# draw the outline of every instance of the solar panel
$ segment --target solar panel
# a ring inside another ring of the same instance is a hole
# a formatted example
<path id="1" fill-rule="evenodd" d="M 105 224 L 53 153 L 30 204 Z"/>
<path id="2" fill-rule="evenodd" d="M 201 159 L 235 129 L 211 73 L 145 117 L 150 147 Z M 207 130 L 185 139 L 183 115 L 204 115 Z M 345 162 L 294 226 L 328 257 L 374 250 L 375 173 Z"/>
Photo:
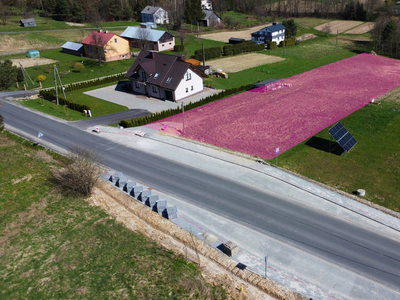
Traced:
<path id="1" fill-rule="evenodd" d="M 333 137 L 346 152 L 349 152 L 357 143 L 356 139 L 351 135 L 343 125 L 339 122 L 338 123 L 328 130 L 329 134 Z"/>

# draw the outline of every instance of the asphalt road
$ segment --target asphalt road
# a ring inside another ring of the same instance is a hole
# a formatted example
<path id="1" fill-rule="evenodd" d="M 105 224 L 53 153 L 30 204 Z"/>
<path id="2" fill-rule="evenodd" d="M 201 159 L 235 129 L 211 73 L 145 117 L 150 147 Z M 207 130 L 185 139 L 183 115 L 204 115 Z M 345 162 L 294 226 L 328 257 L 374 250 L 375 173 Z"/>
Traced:
<path id="1" fill-rule="evenodd" d="M 108 125 L 118 123 L 122 120 L 128 120 L 152 114 L 148 110 L 140 109 L 131 109 L 126 111 L 121 112 L 97 117 L 85 119 L 83 120 L 70 122 L 70 124 L 78 128 L 82 129 L 86 129 L 93 126 L 98 125 Z"/>
<path id="2" fill-rule="evenodd" d="M 84 132 L 73 126 L 42 117 L 6 102 L 0 109 L 0 113 L 4 115 L 6 124 L 24 132 L 28 135 L 37 136 L 38 131 L 44 133 L 43 140 L 56 146 L 65 149 L 74 144 L 90 147 L 103 157 L 103 164 L 121 172 L 163 192 L 177 196 L 187 201 L 230 218 L 281 240 L 383 284 L 399 292 L 400 272 L 400 241 L 394 241 L 373 231 L 369 231 L 290 200 L 273 195 L 261 190 L 190 167 L 155 155 L 119 145 L 104 139 L 100 135 Z"/>

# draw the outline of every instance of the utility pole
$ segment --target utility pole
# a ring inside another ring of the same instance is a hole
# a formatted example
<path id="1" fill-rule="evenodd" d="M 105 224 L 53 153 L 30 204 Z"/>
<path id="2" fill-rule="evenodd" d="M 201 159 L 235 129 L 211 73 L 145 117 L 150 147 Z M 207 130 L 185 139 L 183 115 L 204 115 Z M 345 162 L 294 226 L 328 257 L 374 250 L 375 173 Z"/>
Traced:
<path id="1" fill-rule="evenodd" d="M 183 123 L 183 134 L 185 134 L 185 124 L 184 109 L 184 104 L 183 101 L 181 105 L 182 109 Z"/>
<path id="2" fill-rule="evenodd" d="M 55 86 L 56 96 L 57 105 L 59 105 L 58 91 L 57 82 L 57 77 L 58 79 L 60 84 L 61 90 L 65 99 L 67 99 L 65 92 L 65 89 L 63 85 L 57 68 L 55 64 L 54 67 L 54 82 Z"/>

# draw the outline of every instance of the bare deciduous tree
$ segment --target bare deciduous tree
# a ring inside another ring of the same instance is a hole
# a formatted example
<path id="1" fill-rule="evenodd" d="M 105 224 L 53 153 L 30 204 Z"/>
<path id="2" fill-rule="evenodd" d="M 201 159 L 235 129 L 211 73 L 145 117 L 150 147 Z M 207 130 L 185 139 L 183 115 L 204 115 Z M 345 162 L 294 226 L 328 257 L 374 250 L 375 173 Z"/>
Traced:
<path id="1" fill-rule="evenodd" d="M 330 23 L 327 23 L 323 26 L 322 31 L 325 35 L 326 36 L 328 36 L 332 31 Z"/>
<path id="2" fill-rule="evenodd" d="M 151 34 L 149 30 L 145 28 L 139 28 L 138 31 L 138 39 L 137 43 L 138 47 L 142 50 L 150 50 L 149 47 L 149 41 L 151 37 Z"/>
<path id="3" fill-rule="evenodd" d="M 53 170 L 53 175 L 58 182 L 60 183 L 61 187 L 75 194 L 80 194 L 86 196 L 91 194 L 94 187 L 98 180 L 102 170 L 99 164 L 99 156 L 93 151 L 87 148 L 78 146 L 70 147 L 70 150 L 67 156 L 69 160 L 62 169 L 57 169 Z"/>

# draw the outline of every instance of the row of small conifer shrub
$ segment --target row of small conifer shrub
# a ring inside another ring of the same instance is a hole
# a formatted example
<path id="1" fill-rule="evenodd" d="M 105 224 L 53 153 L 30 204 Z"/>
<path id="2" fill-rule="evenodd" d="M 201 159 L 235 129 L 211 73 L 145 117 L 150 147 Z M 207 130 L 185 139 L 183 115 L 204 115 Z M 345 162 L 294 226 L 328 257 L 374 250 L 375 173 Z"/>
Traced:
<path id="1" fill-rule="evenodd" d="M 77 111 L 82 112 L 90 110 L 90 108 L 86 105 L 81 104 L 70 101 L 59 95 L 58 100 L 58 101 L 60 105 L 67 105 L 68 108 Z M 54 90 L 52 91 L 46 90 L 42 90 L 38 93 L 42 98 L 51 102 L 56 101 L 57 98 Z"/>
<path id="2" fill-rule="evenodd" d="M 128 120 L 124 120 L 120 121 L 119 125 L 125 128 L 141 126 L 181 113 L 181 107 L 177 107 L 179 108 L 165 110 L 160 112 L 154 113 L 150 115 Z M 238 93 L 253 88 L 253 85 L 246 85 L 236 88 L 228 89 L 216 94 L 204 98 L 197 102 L 191 102 L 188 104 L 184 105 L 184 110 L 187 111 L 204 105 L 224 98 Z"/>

